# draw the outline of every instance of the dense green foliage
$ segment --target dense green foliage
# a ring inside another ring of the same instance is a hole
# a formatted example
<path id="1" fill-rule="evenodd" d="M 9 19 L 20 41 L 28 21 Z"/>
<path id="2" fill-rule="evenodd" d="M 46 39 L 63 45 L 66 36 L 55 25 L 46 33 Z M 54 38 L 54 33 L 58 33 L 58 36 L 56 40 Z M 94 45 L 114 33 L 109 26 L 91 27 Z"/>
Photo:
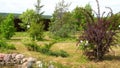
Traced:
<path id="1" fill-rule="evenodd" d="M 4 19 L 4 17 L 0 15 L 0 25 Z"/>
<path id="2" fill-rule="evenodd" d="M 14 20 L 14 16 L 11 14 L 9 14 L 2 22 L 0 26 L 0 36 L 4 38 L 9 39 L 15 34 L 14 31 L 15 33 Z"/>
<path id="3" fill-rule="evenodd" d="M 60 51 L 49 52 L 49 56 L 50 55 L 58 57 L 60 56 L 63 57 L 68 57 L 69 55 L 66 51 L 62 50 L 58 50 Z"/>
<path id="4" fill-rule="evenodd" d="M 0 40 L 0 49 L 2 50 L 6 49 L 4 50 L 15 50 L 16 49 L 14 45 L 13 44 L 9 44 L 5 41 L 7 40 L 1 39 Z"/>
<path id="5" fill-rule="evenodd" d="M 21 27 L 27 30 L 29 27 L 26 26 L 30 26 L 32 22 L 33 22 L 35 18 L 34 19 L 35 15 L 35 11 L 31 9 L 27 9 L 26 11 L 22 13 L 19 17 L 22 21 L 22 23 L 20 23 Z"/>
<path id="6" fill-rule="evenodd" d="M 77 7 L 71 12 L 68 11 L 68 6 L 69 8 L 70 4 L 65 4 L 65 1 L 63 0 L 57 4 L 51 20 L 50 27 L 49 29 L 51 33 L 53 38 L 58 38 L 56 39 L 61 38 L 65 38 L 69 37 L 77 32 L 77 31 L 82 30 L 86 28 L 86 22 L 87 22 L 85 17 L 87 16 L 84 14 L 84 13 L 83 9 L 87 11 L 87 13 L 88 13 L 92 14 L 90 15 L 93 16 L 92 13 L 92 9 L 90 5 L 91 4 L 88 4 L 84 7 Z"/>
<path id="7" fill-rule="evenodd" d="M 42 40 L 44 36 L 43 35 L 44 29 L 43 31 L 44 25 L 41 23 L 43 22 L 39 23 L 31 23 L 31 26 L 29 30 L 28 31 L 30 35 L 30 36 L 32 39 L 33 40 Z"/>
<path id="8" fill-rule="evenodd" d="M 90 4 L 86 4 L 86 6 L 84 7 L 79 7 L 77 6 L 72 12 L 73 17 L 74 19 L 74 23 L 75 21 L 77 31 L 82 30 L 84 30 L 86 27 L 86 22 L 87 22 L 85 17 L 87 16 L 84 14 L 83 8 L 84 9 L 92 15 L 92 9 Z"/>
<path id="9" fill-rule="evenodd" d="M 40 12 L 40 10 L 43 6 L 40 5 L 40 0 L 37 0 L 37 4 L 35 6 L 36 10 L 31 10 L 33 9 L 30 10 L 26 10 L 25 13 L 24 11 L 22 15 L 20 15 L 20 19 L 22 19 L 23 23 L 20 24 L 21 26 L 27 30 L 28 30 L 28 32 L 30 36 L 33 40 L 41 40 L 43 38 L 43 34 L 44 30 L 43 31 L 44 27 L 42 20 L 43 20 L 42 16 L 43 12 Z"/>

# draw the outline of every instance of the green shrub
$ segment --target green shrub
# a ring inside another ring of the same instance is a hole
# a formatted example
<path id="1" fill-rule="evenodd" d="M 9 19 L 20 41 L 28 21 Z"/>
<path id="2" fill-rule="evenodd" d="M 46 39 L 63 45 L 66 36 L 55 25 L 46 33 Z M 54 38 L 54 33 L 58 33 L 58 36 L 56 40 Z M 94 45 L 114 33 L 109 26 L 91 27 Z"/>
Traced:
<path id="1" fill-rule="evenodd" d="M 37 41 L 32 41 L 32 39 L 27 37 L 27 38 L 22 39 L 22 42 L 25 46 L 25 48 L 26 46 L 29 51 L 35 51 L 39 52 L 40 50 L 40 46 L 37 46 L 39 45 L 35 42 Z"/>
<path id="2" fill-rule="evenodd" d="M 16 49 L 14 45 L 13 44 L 9 44 L 5 41 L 7 40 L 1 39 L 0 40 L 0 49 L 1 49 L 5 50 L 3 49 L 10 50 L 15 50 Z"/>
<path id="3" fill-rule="evenodd" d="M 47 53 L 51 52 L 50 49 L 51 48 L 54 43 L 55 45 L 55 42 L 50 42 L 52 43 L 46 44 L 40 48 L 40 52 L 43 53 L 49 54 Z"/>
<path id="4" fill-rule="evenodd" d="M 33 39 L 31 40 L 42 40 L 44 36 L 43 37 L 44 32 L 43 34 L 44 30 L 43 31 L 44 27 L 44 26 L 42 22 L 38 23 L 33 23 L 35 22 L 31 23 L 31 26 L 29 30 L 28 29 L 28 33 L 29 33 L 31 38 Z"/>
<path id="5" fill-rule="evenodd" d="M 62 50 L 58 50 L 60 51 L 52 51 L 48 54 L 50 55 L 58 57 L 59 56 L 64 57 L 68 57 L 70 55 L 68 53 Z"/>
<path id="6" fill-rule="evenodd" d="M 70 55 L 68 53 L 62 50 L 60 50 L 60 56 L 63 57 L 68 57 Z"/>
<path id="7" fill-rule="evenodd" d="M 35 43 L 34 41 L 25 45 L 29 51 L 39 51 L 40 47 L 36 44 L 38 43 Z"/>
<path id="8" fill-rule="evenodd" d="M 55 52 L 52 51 L 48 53 L 50 54 L 49 55 L 58 57 L 59 56 L 59 52 L 57 51 L 53 51 Z"/>
<path id="9" fill-rule="evenodd" d="M 48 44 L 46 44 L 42 46 L 38 46 L 36 42 L 34 41 L 29 42 L 29 40 L 27 44 L 26 42 L 25 45 L 29 51 L 33 51 L 40 52 L 40 53 L 52 56 L 54 56 L 58 57 L 59 56 L 64 57 L 68 57 L 70 55 L 68 53 L 62 50 L 56 51 L 52 51 L 50 50 L 53 44 L 57 43 L 56 42 L 52 42 Z"/>
<path id="10" fill-rule="evenodd" d="M 16 50 L 16 48 L 13 44 L 9 44 L 7 47 L 7 49 L 14 50 Z"/>
<path id="11" fill-rule="evenodd" d="M 0 31 L 1 35 L 0 33 L 1 37 L 2 37 L 6 39 L 10 39 L 15 33 L 13 32 L 15 32 L 14 23 L 14 16 L 11 14 L 9 14 L 2 22 L 0 25 Z"/>
<path id="12" fill-rule="evenodd" d="M 0 40 L 0 48 L 3 49 L 1 48 L 6 48 L 7 46 L 7 44 L 5 40 L 1 39 Z"/>

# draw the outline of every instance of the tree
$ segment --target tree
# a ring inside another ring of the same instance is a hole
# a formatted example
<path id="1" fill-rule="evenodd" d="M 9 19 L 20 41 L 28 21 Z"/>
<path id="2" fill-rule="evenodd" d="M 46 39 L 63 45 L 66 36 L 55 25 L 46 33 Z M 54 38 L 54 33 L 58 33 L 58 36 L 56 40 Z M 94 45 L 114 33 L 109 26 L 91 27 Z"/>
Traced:
<path id="1" fill-rule="evenodd" d="M 44 26 L 43 21 L 42 14 L 45 12 L 40 12 L 40 11 L 43 6 L 44 5 L 40 5 L 40 0 L 37 0 L 37 4 L 35 5 L 36 11 L 35 9 L 36 13 L 35 11 L 34 21 L 31 23 L 31 26 L 28 32 L 29 32 L 29 33 L 33 40 L 39 40 L 43 39 Z"/>
<path id="2" fill-rule="evenodd" d="M 23 23 L 21 25 L 25 28 L 26 28 L 27 31 L 28 29 L 28 33 L 29 33 L 31 38 L 34 40 L 39 40 L 43 38 L 42 35 L 43 37 L 43 30 L 44 32 L 43 28 L 44 30 L 43 20 L 42 16 L 43 12 L 40 12 L 40 10 L 43 6 L 40 5 L 40 0 L 37 0 L 37 4 L 35 6 L 36 10 L 31 10 L 33 9 L 29 10 L 25 11 L 27 12 L 23 12 L 23 14 L 19 17 L 22 19 Z M 26 27 L 29 25 L 29 28 Z"/>
<path id="3" fill-rule="evenodd" d="M 22 20 L 22 23 L 20 24 L 22 28 L 23 27 L 26 31 L 28 28 L 26 27 L 31 25 L 31 21 L 32 23 L 35 19 L 35 16 L 36 12 L 35 11 L 31 9 L 27 9 L 26 11 L 21 14 L 19 18 Z"/>
<path id="4" fill-rule="evenodd" d="M 11 14 L 9 14 L 2 22 L 0 28 L 1 37 L 8 39 L 9 39 L 15 34 L 14 31 L 15 33 L 14 20 L 14 16 Z"/>
<path id="5" fill-rule="evenodd" d="M 38 14 L 43 14 L 45 12 L 40 12 L 40 11 L 43 6 L 44 5 L 40 5 L 41 1 L 42 0 L 37 0 L 37 4 L 35 6 L 37 15 Z"/>
<path id="6" fill-rule="evenodd" d="M 93 13 L 92 14 L 92 9 L 90 4 L 86 4 L 86 6 L 84 7 L 78 7 L 78 6 L 72 11 L 73 17 L 74 19 L 75 17 L 75 22 L 77 26 L 77 30 L 79 30 L 77 31 L 85 29 L 86 25 L 85 27 L 86 23 L 86 18 L 84 17 L 86 17 L 83 11 L 83 9 L 84 9 L 92 15 Z"/>
<path id="7" fill-rule="evenodd" d="M 43 6 L 44 5 L 40 5 L 41 1 L 42 0 L 37 0 L 37 4 L 35 5 L 36 11 L 35 9 L 36 13 L 36 17 L 35 15 L 36 19 L 36 23 L 40 23 L 40 22 L 42 19 L 42 15 L 44 12 L 45 11 L 42 12 L 40 11 Z"/>
<path id="8" fill-rule="evenodd" d="M 103 59 L 104 55 L 110 51 L 111 50 L 112 50 L 111 46 L 114 46 L 115 38 L 117 32 L 116 32 L 117 30 L 116 29 L 118 26 L 118 22 L 114 21 L 116 20 L 116 13 L 114 16 L 111 10 L 110 13 L 109 11 L 108 15 L 111 14 L 111 16 L 108 16 L 104 18 L 104 17 L 101 17 L 100 13 L 100 9 L 98 0 L 96 0 L 98 8 L 98 14 L 96 11 L 97 18 L 96 20 L 92 18 L 91 17 L 87 11 L 83 10 L 85 13 L 86 15 L 87 13 L 86 19 L 89 19 L 87 20 L 86 29 L 85 28 L 84 33 L 79 37 L 83 38 L 84 41 L 87 41 L 87 45 L 80 45 L 81 48 L 81 46 L 84 47 L 84 53 L 87 57 L 88 55 L 89 60 L 92 56 L 93 59 L 93 56 L 95 60 L 99 61 Z M 105 14 L 103 12 L 102 16 Z M 108 9 L 112 10 L 110 8 Z M 80 38 L 79 42 L 81 40 Z M 93 20 L 90 20 L 91 19 Z"/>
<path id="9" fill-rule="evenodd" d="M 51 20 L 52 21 L 50 25 L 50 28 L 49 29 L 52 34 L 54 38 L 59 38 L 57 37 L 61 38 L 60 37 L 62 38 L 69 37 L 71 33 L 75 33 L 72 31 L 75 31 L 75 25 L 72 24 L 75 24 L 71 21 L 73 20 L 72 15 L 69 11 L 68 13 L 68 6 L 69 8 L 70 4 L 65 4 L 65 1 L 63 0 L 57 4 L 55 10 L 53 14 L 53 16 Z"/>
<path id="10" fill-rule="evenodd" d="M 4 19 L 4 17 L 2 16 L 0 16 L 0 25 Z"/>

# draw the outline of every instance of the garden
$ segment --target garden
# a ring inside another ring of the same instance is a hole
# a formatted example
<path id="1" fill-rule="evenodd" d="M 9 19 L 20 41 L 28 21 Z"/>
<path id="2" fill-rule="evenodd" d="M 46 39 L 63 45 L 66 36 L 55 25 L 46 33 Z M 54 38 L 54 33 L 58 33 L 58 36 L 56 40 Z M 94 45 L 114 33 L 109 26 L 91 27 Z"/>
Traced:
<path id="1" fill-rule="evenodd" d="M 51 18 L 50 19 L 48 30 L 44 30 L 45 26 L 45 24 L 43 18 L 43 13 L 45 13 L 41 11 L 41 8 L 45 6 L 40 4 L 40 0 L 37 0 L 37 2 L 35 6 L 35 10 L 32 9 L 28 9 L 17 17 L 23 22 L 19 23 L 19 24 L 22 29 L 24 29 L 24 31 L 20 31 L 20 32 L 16 31 L 17 29 L 16 27 L 15 29 L 14 18 L 14 14 L 9 14 L 6 16 L 0 16 L 0 66 L 3 68 L 20 68 L 18 67 L 25 68 L 119 68 L 120 62 L 120 49 L 119 45 L 120 39 L 120 27 L 119 29 L 120 21 L 120 13 L 118 13 L 114 14 L 112 9 L 109 7 L 104 7 L 110 11 L 101 13 L 100 11 L 100 7 L 99 0 L 95 0 L 96 2 L 98 12 L 94 11 L 94 10 L 89 3 L 82 7 L 77 6 L 74 10 L 70 11 L 68 10 L 71 3 L 67 3 L 63 0 L 58 3 L 57 4 L 55 8 L 54 12 Z M 107 13 L 107 15 L 104 14 Z"/>

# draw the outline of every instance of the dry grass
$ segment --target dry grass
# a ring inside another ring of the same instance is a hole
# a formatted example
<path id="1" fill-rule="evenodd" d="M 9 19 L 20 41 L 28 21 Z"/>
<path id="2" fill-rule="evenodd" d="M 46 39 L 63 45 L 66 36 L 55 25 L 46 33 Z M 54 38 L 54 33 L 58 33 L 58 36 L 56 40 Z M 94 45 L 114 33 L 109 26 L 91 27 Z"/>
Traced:
<path id="1" fill-rule="evenodd" d="M 12 51 L 14 52 L 18 52 L 23 54 L 27 56 L 31 56 L 36 58 L 40 60 L 49 61 L 59 62 L 60 63 L 64 65 L 70 66 L 72 68 L 120 68 L 120 47 L 113 47 L 114 52 L 115 50 L 115 55 L 114 57 L 111 51 L 110 55 L 106 55 L 105 58 L 105 60 L 100 62 L 97 62 L 97 63 L 93 61 L 88 61 L 90 60 L 85 59 L 85 57 L 82 57 L 82 54 L 80 50 L 76 51 L 77 47 L 75 46 L 76 42 L 59 42 L 53 45 L 51 49 L 51 50 L 55 51 L 57 50 L 61 50 L 61 49 L 69 53 L 70 55 L 70 56 L 66 58 L 58 57 L 50 56 L 39 53 L 38 52 L 28 51 L 22 43 L 21 40 L 16 40 L 18 41 L 13 40 L 8 42 L 11 42 L 9 43 L 15 44 L 15 45 L 17 49 L 18 50 Z M 38 44 L 41 45 L 45 44 L 46 43 L 51 42 L 49 41 L 39 41 Z M 15 37 L 16 36 L 12 37 L 15 38 Z"/>

